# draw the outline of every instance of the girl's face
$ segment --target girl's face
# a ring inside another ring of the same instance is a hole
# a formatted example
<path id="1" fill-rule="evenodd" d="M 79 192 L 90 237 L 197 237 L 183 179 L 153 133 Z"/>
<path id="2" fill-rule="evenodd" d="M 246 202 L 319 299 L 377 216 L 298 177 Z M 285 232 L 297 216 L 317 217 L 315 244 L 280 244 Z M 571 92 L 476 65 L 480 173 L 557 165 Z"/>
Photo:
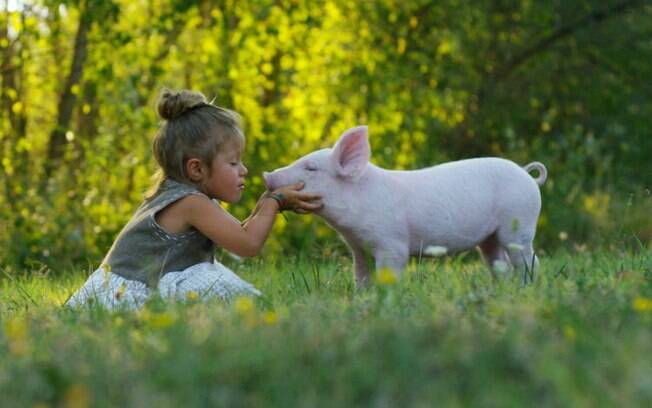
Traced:
<path id="1" fill-rule="evenodd" d="M 213 160 L 209 174 L 203 182 L 202 185 L 204 191 L 209 197 L 229 203 L 235 203 L 239 201 L 245 186 L 245 177 L 248 171 L 241 160 L 242 147 L 234 141 L 230 143 L 226 143 Z"/>

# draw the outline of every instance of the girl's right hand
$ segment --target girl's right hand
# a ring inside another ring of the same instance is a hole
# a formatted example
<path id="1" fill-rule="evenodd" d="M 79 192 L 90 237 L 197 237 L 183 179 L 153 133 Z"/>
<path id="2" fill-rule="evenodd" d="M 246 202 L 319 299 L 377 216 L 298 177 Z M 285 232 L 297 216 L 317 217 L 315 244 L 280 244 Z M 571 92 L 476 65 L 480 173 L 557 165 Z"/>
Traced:
<path id="1" fill-rule="evenodd" d="M 281 187 L 269 193 L 279 199 L 279 211 L 290 210 L 302 214 L 306 214 L 320 209 L 323 205 L 321 201 L 321 196 L 317 194 L 299 192 L 304 187 L 304 183 L 300 182 L 298 183 Z"/>

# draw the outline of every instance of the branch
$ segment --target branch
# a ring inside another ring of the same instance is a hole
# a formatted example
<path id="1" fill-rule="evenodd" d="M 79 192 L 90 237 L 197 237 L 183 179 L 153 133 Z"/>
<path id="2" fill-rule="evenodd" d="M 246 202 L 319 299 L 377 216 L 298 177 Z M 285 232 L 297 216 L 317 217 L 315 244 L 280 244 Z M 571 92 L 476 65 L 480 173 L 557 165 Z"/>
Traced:
<path id="1" fill-rule="evenodd" d="M 557 42 L 585 28 L 626 12 L 635 7 L 643 5 L 646 1 L 638 0 L 628 0 L 603 10 L 597 10 L 593 12 L 573 23 L 562 26 L 556 31 L 541 40 L 529 48 L 527 48 L 518 55 L 505 63 L 504 66 L 497 70 L 494 76 L 495 82 L 503 81 L 508 77 L 518 68 L 534 56 L 544 51 L 549 48 Z"/>
<path id="2" fill-rule="evenodd" d="M 611 62 L 608 58 L 604 58 L 597 52 L 590 50 L 582 50 L 582 53 L 586 58 L 589 63 L 598 68 L 604 70 L 620 80 L 622 84 L 628 87 L 630 91 L 638 91 L 645 95 L 647 98 L 652 100 L 652 90 L 647 86 L 647 81 L 644 81 L 639 77 L 621 69 Z"/>

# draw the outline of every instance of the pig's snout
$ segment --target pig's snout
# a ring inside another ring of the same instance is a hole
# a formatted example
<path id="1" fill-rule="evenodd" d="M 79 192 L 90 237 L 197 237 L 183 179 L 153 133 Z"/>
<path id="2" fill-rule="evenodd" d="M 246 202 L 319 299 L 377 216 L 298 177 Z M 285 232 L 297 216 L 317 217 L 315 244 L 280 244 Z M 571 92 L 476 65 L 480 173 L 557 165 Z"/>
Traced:
<path id="1" fill-rule="evenodd" d="M 267 190 L 271 191 L 287 185 L 294 184 L 301 181 L 299 180 L 293 180 L 293 178 L 288 176 L 288 172 L 284 169 L 281 169 L 270 172 L 263 172 L 262 176 Z"/>
<path id="2" fill-rule="evenodd" d="M 272 182 L 273 177 L 272 173 L 267 172 L 263 172 L 262 176 L 266 187 L 269 190 L 273 190 L 275 187 L 273 181 Z"/>

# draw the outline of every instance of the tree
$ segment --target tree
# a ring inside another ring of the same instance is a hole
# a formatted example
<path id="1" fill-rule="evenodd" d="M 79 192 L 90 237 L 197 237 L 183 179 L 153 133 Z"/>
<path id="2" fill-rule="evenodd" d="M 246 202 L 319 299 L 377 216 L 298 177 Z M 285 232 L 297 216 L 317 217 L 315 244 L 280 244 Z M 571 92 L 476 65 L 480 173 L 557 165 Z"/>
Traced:
<path id="1" fill-rule="evenodd" d="M 70 125 L 79 87 L 88 53 L 88 36 L 93 24 L 98 21 L 105 24 L 117 15 L 118 11 L 116 4 L 111 1 L 99 0 L 80 0 L 76 5 L 79 13 L 79 20 L 74 42 L 74 47 L 69 72 L 60 94 L 57 110 L 57 117 L 55 126 L 50 134 L 44 171 L 45 175 L 44 180 L 49 179 L 54 169 L 58 167 L 63 155 L 66 142 L 67 134 L 70 130 Z M 55 1 L 54 7 L 58 7 Z"/>

